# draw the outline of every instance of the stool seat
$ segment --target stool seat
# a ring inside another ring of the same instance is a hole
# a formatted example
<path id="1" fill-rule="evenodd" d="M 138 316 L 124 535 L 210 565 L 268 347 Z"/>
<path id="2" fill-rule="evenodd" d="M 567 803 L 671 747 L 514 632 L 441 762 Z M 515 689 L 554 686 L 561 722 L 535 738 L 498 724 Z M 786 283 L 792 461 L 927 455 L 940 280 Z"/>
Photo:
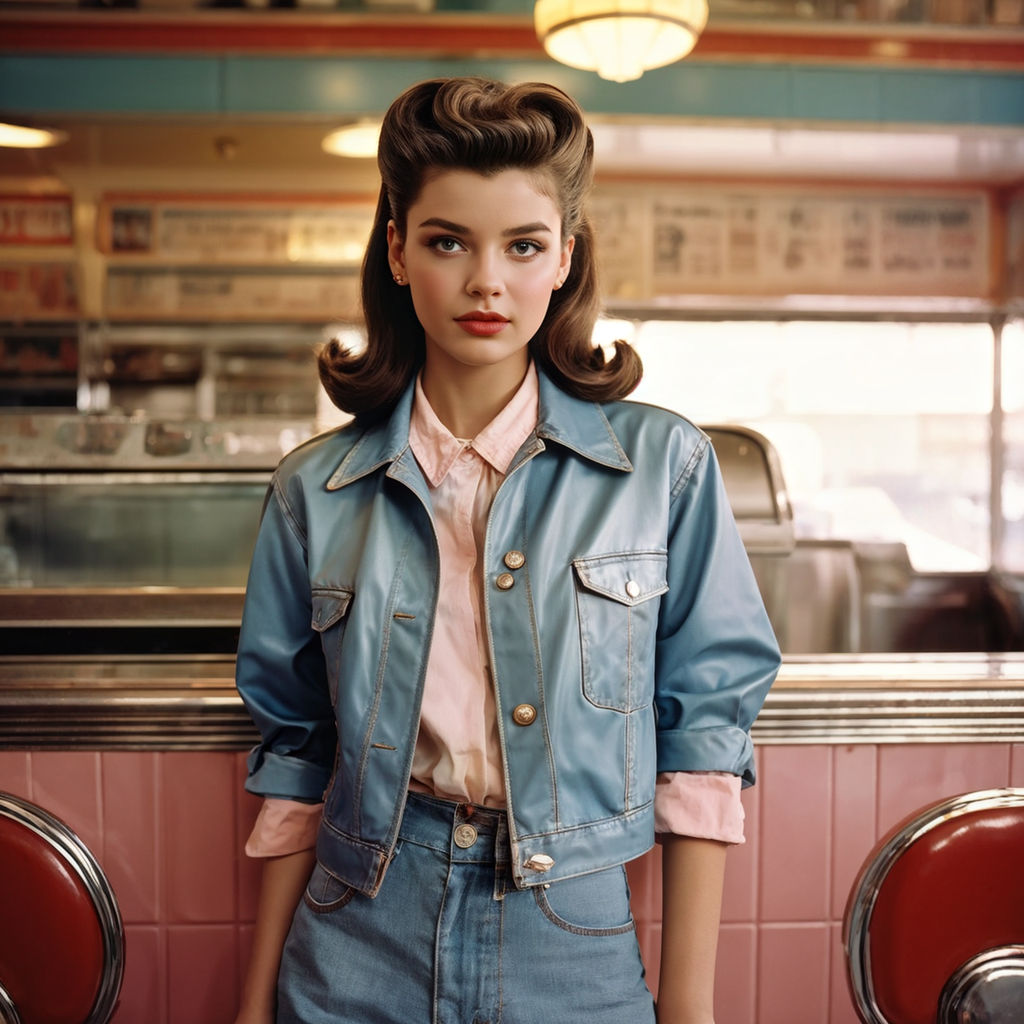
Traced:
<path id="1" fill-rule="evenodd" d="M 1022 1024 L 1024 1014 L 1024 789 L 1008 788 L 967 793 L 925 807 L 892 829 L 869 854 L 851 891 L 844 918 L 844 939 L 850 988 L 859 1017 L 867 1024 L 958 1024 L 981 1021 L 991 1024 Z M 985 1008 L 985 1015 L 975 1015 L 971 1007 Z"/>
<path id="2" fill-rule="evenodd" d="M 67 825 L 34 804 L 8 793 L 0 793 L 0 905 L 3 909 L 0 933 L 0 1022 L 22 1024 L 105 1024 L 113 1014 L 123 977 L 124 937 L 119 909 L 109 882 L 90 851 Z"/>

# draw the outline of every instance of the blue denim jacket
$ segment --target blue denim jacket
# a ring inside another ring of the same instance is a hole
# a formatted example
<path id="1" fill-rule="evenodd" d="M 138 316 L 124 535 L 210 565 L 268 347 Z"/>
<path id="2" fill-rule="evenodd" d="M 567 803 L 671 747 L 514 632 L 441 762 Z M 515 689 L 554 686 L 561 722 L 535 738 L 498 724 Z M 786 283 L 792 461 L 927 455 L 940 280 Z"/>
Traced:
<path id="1" fill-rule="evenodd" d="M 779 652 L 729 507 L 712 449 L 702 431 L 671 412 L 630 402 L 595 404 L 569 397 L 541 373 L 538 427 L 514 458 L 490 509 L 482 558 L 485 618 L 504 767 L 515 883 L 522 888 L 623 863 L 652 846 L 655 779 L 657 771 L 722 771 L 755 780 L 749 730 L 779 666 Z M 341 882 L 373 896 L 378 891 L 393 853 L 408 786 L 437 599 L 439 568 L 429 489 L 408 445 L 412 385 L 389 418 L 366 429 L 351 425 L 309 440 L 281 461 L 269 491 L 249 578 L 237 664 L 237 686 L 264 740 L 250 755 L 249 791 L 316 802 L 327 792 L 316 852 L 320 865 Z"/>

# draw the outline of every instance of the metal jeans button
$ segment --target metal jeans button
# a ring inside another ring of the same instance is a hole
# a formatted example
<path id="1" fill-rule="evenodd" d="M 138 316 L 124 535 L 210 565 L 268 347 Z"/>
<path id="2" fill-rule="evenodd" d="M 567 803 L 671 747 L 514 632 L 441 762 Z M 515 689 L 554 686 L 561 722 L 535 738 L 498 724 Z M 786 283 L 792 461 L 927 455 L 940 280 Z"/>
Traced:
<path id="1" fill-rule="evenodd" d="M 473 846 L 476 842 L 478 837 L 478 833 L 475 827 L 470 824 L 463 823 L 457 826 L 454 831 L 454 841 L 457 846 L 463 849 L 467 849 Z"/>

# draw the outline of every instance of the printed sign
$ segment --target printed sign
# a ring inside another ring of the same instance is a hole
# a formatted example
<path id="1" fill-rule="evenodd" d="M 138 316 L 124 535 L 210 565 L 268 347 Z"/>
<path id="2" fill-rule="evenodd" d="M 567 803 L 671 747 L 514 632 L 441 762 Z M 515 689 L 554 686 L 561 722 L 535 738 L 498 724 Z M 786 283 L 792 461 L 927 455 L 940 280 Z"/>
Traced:
<path id="1" fill-rule="evenodd" d="M 232 264 L 324 264 L 356 267 L 361 262 L 372 223 L 374 207 L 369 203 L 312 204 L 306 200 L 295 203 L 218 203 L 210 201 L 116 199 L 105 202 L 100 234 L 101 248 L 110 253 L 148 255 L 167 261 Z"/>
<path id="2" fill-rule="evenodd" d="M 0 245 L 70 245 L 73 240 L 72 202 L 69 196 L 30 196 L 0 195 Z"/>
<path id="3" fill-rule="evenodd" d="M 610 281 L 609 300 L 637 293 L 656 300 L 686 295 L 775 295 L 798 294 L 946 296 L 984 297 L 990 290 L 989 213 L 984 194 L 946 196 L 912 196 L 786 193 L 782 191 L 740 192 L 676 188 L 648 193 L 646 217 L 635 196 L 606 197 L 594 207 L 599 253 Z M 648 260 L 634 246 L 646 238 Z"/>

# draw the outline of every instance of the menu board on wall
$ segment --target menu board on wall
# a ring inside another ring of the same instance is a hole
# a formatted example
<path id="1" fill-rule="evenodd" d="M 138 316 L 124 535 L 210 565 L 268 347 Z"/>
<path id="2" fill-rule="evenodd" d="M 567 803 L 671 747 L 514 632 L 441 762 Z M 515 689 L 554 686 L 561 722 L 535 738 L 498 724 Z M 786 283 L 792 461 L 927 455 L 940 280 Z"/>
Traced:
<path id="1" fill-rule="evenodd" d="M 0 245 L 12 245 L 67 246 L 73 243 L 72 202 L 70 196 L 0 195 Z"/>
<path id="2" fill-rule="evenodd" d="M 991 280 L 988 206 L 983 193 L 938 196 L 862 194 L 757 192 L 672 188 L 637 196 L 604 197 L 594 207 L 602 267 L 610 299 L 644 295 L 653 299 L 692 294 L 776 295 L 797 294 L 944 296 L 987 296 Z"/>
<path id="3" fill-rule="evenodd" d="M 109 254 L 143 256 L 170 262 L 208 262 L 224 264 L 325 264 L 354 266 L 360 263 L 372 223 L 374 208 L 370 201 L 317 202 L 304 198 L 295 201 L 180 199 L 108 197 L 102 205 L 99 234 L 100 248 Z"/>
<path id="4" fill-rule="evenodd" d="M 644 273 L 647 253 L 650 247 L 648 205 L 643 197 L 607 196 L 597 192 L 590 202 L 590 214 L 593 221 L 601 273 L 600 280 L 601 291 L 606 300 L 639 301 L 649 296 L 649 289 L 644 288 L 648 275 Z"/>
<path id="5" fill-rule="evenodd" d="M 226 271 L 220 272 L 203 269 L 147 269 L 114 267 L 107 274 L 105 301 L 106 315 L 112 319 L 293 320 L 352 320 L 358 316 L 358 277 L 352 272 Z"/>
<path id="6" fill-rule="evenodd" d="M 69 263 L 24 263 L 20 264 L 0 264 L 0 318 L 17 320 L 29 318 L 38 319 L 71 319 L 79 314 L 79 306 L 75 266 Z"/>

